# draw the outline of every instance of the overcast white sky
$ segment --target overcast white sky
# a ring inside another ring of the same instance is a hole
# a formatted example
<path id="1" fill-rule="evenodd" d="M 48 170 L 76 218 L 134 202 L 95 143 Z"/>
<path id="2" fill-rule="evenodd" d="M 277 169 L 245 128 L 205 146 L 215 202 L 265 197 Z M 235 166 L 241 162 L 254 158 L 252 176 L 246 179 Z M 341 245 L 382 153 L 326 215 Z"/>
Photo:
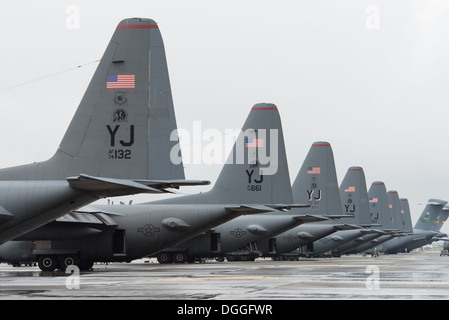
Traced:
<path id="1" fill-rule="evenodd" d="M 118 22 L 124 18 L 135 17 L 151 18 L 158 22 L 165 44 L 178 124 L 178 128 L 192 128 L 192 121 L 201 121 L 203 129 L 214 128 L 221 130 L 240 128 L 254 103 L 271 102 L 278 106 L 282 119 L 291 177 L 293 181 L 312 143 L 316 141 L 329 141 L 333 148 L 339 183 L 350 166 L 357 165 L 364 168 L 368 187 L 376 180 L 384 181 L 388 190 L 397 190 L 400 196 L 409 199 L 414 225 L 428 198 L 449 199 L 448 137 L 449 89 L 449 2 L 433 0 L 390 0 L 238 1 L 183 0 L 110 1 L 19 1 L 3 0 L 0 15 L 0 57 L 2 64 L 0 82 L 1 138 L 0 168 L 48 159 L 55 152 L 97 65 L 93 64 L 28 84 L 22 83 L 100 59 Z M 192 179 L 208 179 L 214 182 L 222 165 L 186 165 L 186 177 Z M 143 199 L 152 200 L 158 197 L 146 195 Z M 77 10 L 79 19 L 72 20 Z M 18 84 L 23 84 L 8 90 L 4 89 Z M 449 231 L 447 224 L 442 231 Z"/>

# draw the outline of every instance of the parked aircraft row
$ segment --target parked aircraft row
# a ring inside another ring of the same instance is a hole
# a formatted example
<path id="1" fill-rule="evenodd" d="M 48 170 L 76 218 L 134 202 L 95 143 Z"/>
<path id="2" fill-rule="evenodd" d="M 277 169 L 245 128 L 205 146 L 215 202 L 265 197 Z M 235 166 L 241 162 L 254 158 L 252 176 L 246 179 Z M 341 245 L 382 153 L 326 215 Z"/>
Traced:
<path id="1" fill-rule="evenodd" d="M 175 165 L 170 157 L 177 143 L 171 139 L 176 123 L 164 46 L 158 26 L 152 19 L 133 18 L 123 20 L 118 25 L 69 127 L 55 155 L 47 161 L 0 170 L 0 259 L 12 263 L 38 261 L 41 270 L 50 271 L 74 264 L 83 269 L 90 269 L 94 262 L 128 261 L 149 256 L 157 256 L 160 263 L 192 261 L 208 257 L 232 260 L 250 260 L 262 256 L 277 259 L 290 259 L 300 256 L 339 255 L 348 253 L 371 252 L 394 253 L 413 249 L 445 236 L 439 231 L 449 212 L 446 201 L 431 199 L 417 223 L 413 228 L 407 199 L 400 199 L 396 191 L 388 191 L 382 181 L 373 182 L 368 191 L 362 167 L 351 167 L 339 187 L 337 180 L 333 153 L 329 142 L 314 142 L 295 180 L 291 185 L 279 110 L 274 104 L 264 103 L 254 105 L 217 180 L 209 192 L 133 205 L 99 205 L 92 202 L 100 198 L 139 193 L 163 193 L 182 186 L 209 184 L 204 180 L 185 180 L 182 162 Z M 277 152 L 275 172 L 270 172 L 266 157 L 275 147 Z"/>

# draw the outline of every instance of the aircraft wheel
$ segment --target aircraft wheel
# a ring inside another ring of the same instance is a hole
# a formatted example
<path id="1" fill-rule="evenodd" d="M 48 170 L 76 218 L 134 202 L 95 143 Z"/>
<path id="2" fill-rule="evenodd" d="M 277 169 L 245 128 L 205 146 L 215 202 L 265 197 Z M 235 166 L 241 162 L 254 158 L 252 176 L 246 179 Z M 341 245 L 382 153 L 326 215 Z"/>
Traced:
<path id="1" fill-rule="evenodd" d="M 188 258 L 186 253 L 182 252 L 179 252 L 175 254 L 174 253 L 173 260 L 176 263 L 185 263 L 187 261 L 187 257 Z"/>
<path id="2" fill-rule="evenodd" d="M 73 265 L 79 266 L 80 264 L 79 258 L 75 255 L 61 255 L 59 259 L 59 265 L 60 269 L 64 271 L 66 270 L 68 266 Z"/>
<path id="3" fill-rule="evenodd" d="M 157 255 L 157 259 L 160 264 L 167 264 L 172 262 L 172 255 L 170 253 L 166 253 L 162 252 Z"/>
<path id="4" fill-rule="evenodd" d="M 55 256 L 41 256 L 39 259 L 38 264 L 39 268 L 43 271 L 53 271 L 56 269 L 57 265 L 57 260 Z"/>

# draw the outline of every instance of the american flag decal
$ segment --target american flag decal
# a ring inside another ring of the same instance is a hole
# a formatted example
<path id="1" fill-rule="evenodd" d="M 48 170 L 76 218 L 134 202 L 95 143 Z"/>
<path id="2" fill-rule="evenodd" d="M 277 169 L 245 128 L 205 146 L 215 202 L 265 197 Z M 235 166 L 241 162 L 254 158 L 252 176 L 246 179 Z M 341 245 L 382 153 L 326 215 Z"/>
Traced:
<path id="1" fill-rule="evenodd" d="M 135 87 L 135 75 L 133 74 L 108 74 L 107 77 L 107 89 L 134 89 Z"/>
<path id="2" fill-rule="evenodd" d="M 349 186 L 345 188 L 344 192 L 355 192 L 355 186 Z"/>
<path id="3" fill-rule="evenodd" d="M 307 175 L 308 174 L 320 174 L 320 167 L 308 167 Z"/>
<path id="4" fill-rule="evenodd" d="M 256 139 L 257 138 L 249 138 L 245 137 L 245 147 L 248 148 L 263 148 L 264 146 L 264 139 L 260 138 Z"/>

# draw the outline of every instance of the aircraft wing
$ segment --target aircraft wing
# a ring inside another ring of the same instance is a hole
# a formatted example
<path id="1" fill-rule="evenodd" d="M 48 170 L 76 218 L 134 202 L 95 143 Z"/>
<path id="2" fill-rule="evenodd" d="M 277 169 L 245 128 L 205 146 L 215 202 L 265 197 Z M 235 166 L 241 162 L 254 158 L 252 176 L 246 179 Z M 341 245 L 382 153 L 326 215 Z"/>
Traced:
<path id="1" fill-rule="evenodd" d="M 71 187 L 82 190 L 95 192 L 102 196 L 109 196 L 136 193 L 169 193 L 168 188 L 178 188 L 181 186 L 187 186 L 206 185 L 210 184 L 210 181 L 200 180 L 142 180 L 120 179 L 100 177 L 97 177 L 84 174 L 78 176 L 66 178 Z"/>

